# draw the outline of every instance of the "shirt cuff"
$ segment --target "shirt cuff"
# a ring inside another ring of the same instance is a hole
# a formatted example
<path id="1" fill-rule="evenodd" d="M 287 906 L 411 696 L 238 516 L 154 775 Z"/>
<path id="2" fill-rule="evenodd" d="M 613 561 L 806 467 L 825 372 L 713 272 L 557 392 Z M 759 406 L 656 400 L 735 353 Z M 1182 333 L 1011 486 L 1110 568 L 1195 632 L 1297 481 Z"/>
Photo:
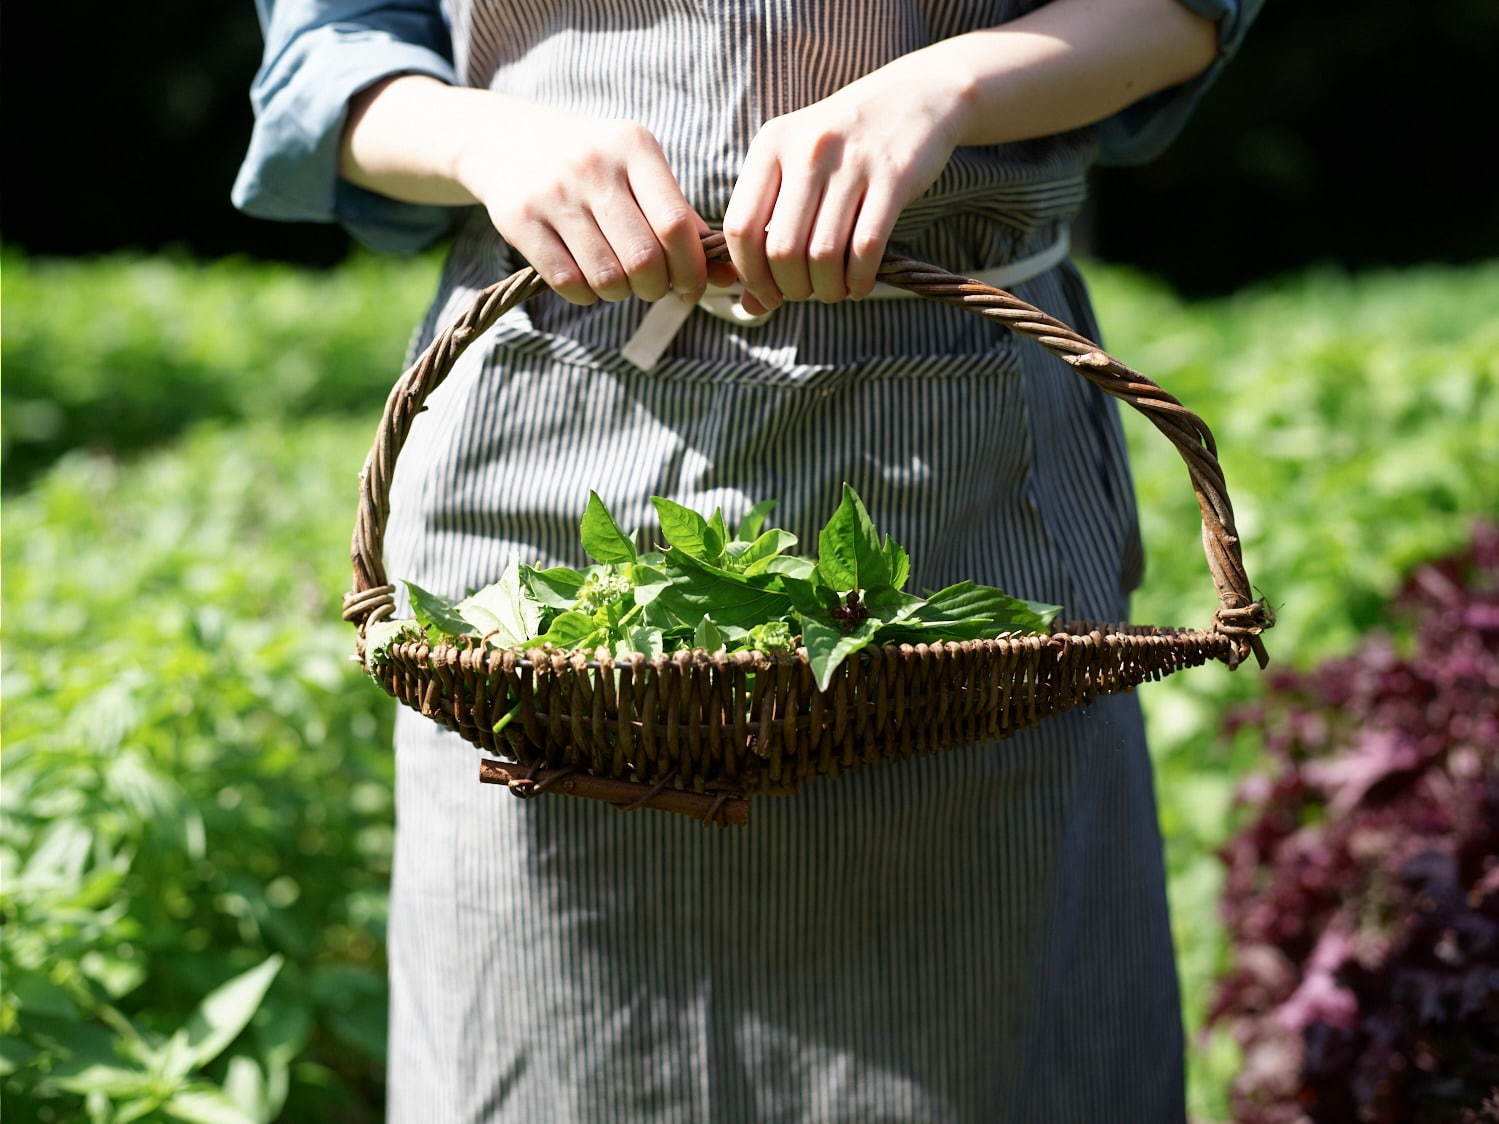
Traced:
<path id="1" fill-rule="evenodd" d="M 1218 33 L 1218 55 L 1206 70 L 1190 81 L 1146 97 L 1099 123 L 1096 127 L 1100 145 L 1098 163 L 1106 165 L 1129 165 L 1145 163 L 1163 152 L 1181 131 L 1203 93 L 1210 87 L 1237 52 L 1264 0 L 1177 0 L 1183 5 L 1216 25 Z"/>
<path id="2" fill-rule="evenodd" d="M 338 171 L 339 150 L 350 99 L 377 80 L 399 73 L 424 74 L 455 85 L 456 77 L 451 62 L 433 50 L 368 27 L 332 24 L 307 31 L 262 70 L 252 91 L 257 114 L 249 145 L 230 197 L 237 208 L 252 216 L 287 221 L 339 222 L 361 243 L 382 251 L 414 252 L 444 234 L 452 220 L 453 208 L 401 202 L 361 188 L 340 178 Z"/>

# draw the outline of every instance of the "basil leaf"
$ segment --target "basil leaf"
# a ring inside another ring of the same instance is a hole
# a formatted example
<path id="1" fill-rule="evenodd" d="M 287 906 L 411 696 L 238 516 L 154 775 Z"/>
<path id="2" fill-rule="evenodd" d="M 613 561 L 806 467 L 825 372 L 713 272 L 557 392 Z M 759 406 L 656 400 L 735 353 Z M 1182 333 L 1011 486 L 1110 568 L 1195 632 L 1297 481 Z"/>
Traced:
<path id="1" fill-rule="evenodd" d="M 879 643 L 932 643 L 940 641 L 957 641 L 995 638 L 1003 634 L 1033 631 L 982 618 L 960 621 L 926 622 L 910 618 L 881 626 L 877 636 Z"/>
<path id="2" fill-rule="evenodd" d="M 770 588 L 787 596 L 796 612 L 801 616 L 818 618 L 831 623 L 831 610 L 839 603 L 836 594 L 825 586 L 813 581 L 787 575 L 778 575 L 773 578 Z"/>
<path id="3" fill-rule="evenodd" d="M 717 623 L 749 628 L 766 620 L 785 616 L 791 609 L 790 600 L 784 594 L 752 584 L 741 577 L 718 569 L 673 548 L 667 555 L 672 581 L 656 595 L 652 605 L 666 608 L 677 622 L 693 627 L 705 615 L 711 615 Z"/>
<path id="4" fill-rule="evenodd" d="M 886 588 L 869 592 L 862 599 L 863 603 L 875 617 L 879 618 L 882 623 L 888 624 L 904 620 L 919 611 L 926 603 L 920 598 L 893 588 Z"/>
<path id="5" fill-rule="evenodd" d="M 544 570 L 537 570 L 523 563 L 519 568 L 520 578 L 534 600 L 544 605 L 564 609 L 571 608 L 586 577 L 583 573 L 569 567 L 554 567 Z"/>
<path id="6" fill-rule="evenodd" d="M 827 584 L 839 591 L 879 589 L 892 586 L 890 564 L 864 505 L 851 486 L 845 483 L 841 503 L 819 535 L 819 556 L 817 566 Z"/>
<path id="7" fill-rule="evenodd" d="M 1022 599 L 1017 599 L 1044 622 L 1042 631 L 1048 631 L 1052 623 L 1062 611 L 1062 606 Z"/>
<path id="8" fill-rule="evenodd" d="M 499 580 L 483 588 L 455 606 L 456 612 L 482 635 L 498 647 L 510 647 L 520 644 L 527 638 L 535 634 L 540 624 L 543 606 L 532 599 L 522 587 L 520 576 L 520 562 L 513 551 L 510 561 Z"/>
<path id="9" fill-rule="evenodd" d="M 726 526 L 721 508 L 716 507 L 712 515 L 707 522 L 708 527 L 713 537 L 708 543 L 717 542 L 717 548 L 713 551 L 712 558 L 716 559 L 722 552 L 724 545 L 731 540 L 731 536 Z"/>
<path id="10" fill-rule="evenodd" d="M 735 650 L 759 650 L 767 653 L 780 650 L 791 651 L 796 647 L 794 634 L 790 625 L 784 620 L 778 620 L 759 625 L 737 638 Z"/>
<path id="11" fill-rule="evenodd" d="M 778 529 L 770 529 L 759 536 L 744 549 L 735 559 L 736 564 L 746 575 L 764 573 L 771 560 L 795 546 L 798 540 L 791 533 Z"/>
<path id="12" fill-rule="evenodd" d="M 666 648 L 661 628 L 642 627 L 628 629 L 625 636 L 614 644 L 614 654 L 617 659 L 623 655 L 637 652 L 652 657 L 662 654 Z"/>
<path id="13" fill-rule="evenodd" d="M 755 503 L 738 524 L 736 537 L 741 540 L 753 541 L 760 535 L 766 516 L 779 504 L 775 498 Z"/>
<path id="14" fill-rule="evenodd" d="M 763 572 L 788 575 L 795 578 L 810 581 L 816 572 L 816 562 L 809 558 L 793 555 L 777 555 L 768 560 L 765 564 Z"/>
<path id="15" fill-rule="evenodd" d="M 715 652 L 724 646 L 724 642 L 717 627 L 710 616 L 704 615 L 696 626 L 694 634 L 694 645 L 710 653 Z"/>
<path id="16" fill-rule="evenodd" d="M 627 563 L 636 560 L 636 550 L 633 542 L 622 532 L 596 493 L 590 490 L 589 500 L 580 524 L 580 535 L 582 546 L 589 556 L 601 563 Z"/>
<path id="17" fill-rule="evenodd" d="M 473 630 L 470 625 L 457 611 L 455 602 L 442 596 L 430 593 L 409 580 L 404 582 L 409 593 L 414 615 L 421 625 L 441 633 L 456 636 L 471 634 Z"/>
<path id="18" fill-rule="evenodd" d="M 663 497 L 651 497 L 657 513 L 663 536 L 671 547 L 698 558 L 713 562 L 721 556 L 724 545 L 723 536 L 716 533 L 699 513 Z"/>
<path id="19" fill-rule="evenodd" d="M 368 626 L 365 631 L 366 662 L 371 669 L 378 669 L 388 662 L 391 648 L 395 643 L 405 641 L 417 641 L 425 639 L 425 634 L 416 621 L 408 619 L 385 619 Z"/>
<path id="20" fill-rule="evenodd" d="M 560 648 L 576 648 L 593 645 L 601 641 L 607 632 L 592 616 L 574 611 L 568 611 L 559 614 L 551 623 L 546 632 L 527 641 L 523 646 L 528 647 L 549 643 Z"/>
<path id="21" fill-rule="evenodd" d="M 635 603 L 643 607 L 650 605 L 664 588 L 670 584 L 671 577 L 663 568 L 636 563 L 631 569 L 631 579 L 634 584 L 633 594 Z"/>
<path id="22" fill-rule="evenodd" d="M 890 585 L 897 590 L 902 590 L 909 576 L 909 557 L 904 549 L 887 535 L 884 540 L 882 549 L 890 572 Z"/>
<path id="23" fill-rule="evenodd" d="M 834 671 L 847 657 L 867 646 L 876 634 L 881 622 L 872 617 L 859 623 L 852 632 L 845 633 L 836 626 L 815 618 L 801 617 L 802 639 L 819 690 L 828 690 Z"/>
<path id="24" fill-rule="evenodd" d="M 956 624 L 980 618 L 995 622 L 999 631 L 1047 632 L 1052 619 L 1060 612 L 1060 607 L 1031 602 L 1012 597 L 995 588 L 964 581 L 928 595 L 924 606 L 914 615 L 922 621 L 935 623 Z"/>

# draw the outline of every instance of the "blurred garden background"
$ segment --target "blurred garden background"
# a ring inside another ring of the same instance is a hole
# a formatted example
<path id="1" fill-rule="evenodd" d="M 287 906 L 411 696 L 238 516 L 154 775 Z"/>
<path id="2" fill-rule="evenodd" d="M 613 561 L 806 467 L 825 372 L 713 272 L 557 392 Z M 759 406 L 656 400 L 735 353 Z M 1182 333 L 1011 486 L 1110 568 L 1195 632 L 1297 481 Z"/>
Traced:
<path id="1" fill-rule="evenodd" d="M 435 285 L 439 256 L 386 260 L 353 250 L 335 229 L 253 223 L 228 209 L 228 187 L 249 130 L 246 90 L 260 47 L 250 4 L 206 10 L 171 0 L 145 22 L 130 8 L 100 10 L 70 60 L 90 81 L 60 94 L 50 42 L 67 35 L 61 5 L 7 10 L 2 102 L 11 155 L 0 200 L 3 442 L 3 757 L 0 761 L 0 1107 L 7 1120 L 366 1121 L 381 1118 L 385 1006 L 383 940 L 392 830 L 391 705 L 350 662 L 350 630 L 338 620 L 359 467 L 411 328 Z M 1142 689 L 1151 728 L 1190 1048 L 1190 1105 L 1195 1120 L 1383 1119 L 1481 1119 L 1473 1091 L 1499 1080 L 1499 886 L 1492 825 L 1499 815 L 1499 554 L 1488 527 L 1499 514 L 1499 196 L 1477 174 L 1479 140 L 1456 106 L 1493 104 L 1488 54 L 1499 37 L 1499 8 L 1469 0 L 1441 0 L 1416 14 L 1337 1 L 1308 11 L 1274 3 L 1178 145 L 1154 165 L 1099 174 L 1085 266 L 1110 349 L 1182 397 L 1216 431 L 1252 577 L 1280 614 L 1269 644 L 1279 676 L 1205 668 Z M 1197 544 L 1197 510 L 1176 454 L 1142 418 L 1127 418 L 1150 566 L 1134 617 L 1196 624 L 1210 615 L 1214 597 Z M 1419 987 L 1390 995 L 1375 1026 L 1369 979 L 1404 956 Z M 1371 847 L 1404 865 L 1369 865 Z"/>

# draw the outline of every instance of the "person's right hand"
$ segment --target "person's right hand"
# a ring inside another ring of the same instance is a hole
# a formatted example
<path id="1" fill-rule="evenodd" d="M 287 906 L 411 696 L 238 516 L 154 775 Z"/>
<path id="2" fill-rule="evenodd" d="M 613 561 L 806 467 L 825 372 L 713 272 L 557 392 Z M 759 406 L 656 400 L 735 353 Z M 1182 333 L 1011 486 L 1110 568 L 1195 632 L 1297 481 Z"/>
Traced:
<path id="1" fill-rule="evenodd" d="M 699 238 L 708 226 L 684 197 L 655 137 L 642 125 L 628 121 L 587 118 L 505 95 L 493 95 L 500 103 L 488 129 L 478 129 L 460 148 L 453 165 L 453 178 L 486 208 L 498 232 L 525 257 L 552 289 L 574 304 L 591 305 L 599 298 L 614 302 L 632 295 L 654 302 L 673 291 L 694 304 L 701 296 L 709 279 L 725 285 L 736 277 L 731 264 L 708 266 Z"/>

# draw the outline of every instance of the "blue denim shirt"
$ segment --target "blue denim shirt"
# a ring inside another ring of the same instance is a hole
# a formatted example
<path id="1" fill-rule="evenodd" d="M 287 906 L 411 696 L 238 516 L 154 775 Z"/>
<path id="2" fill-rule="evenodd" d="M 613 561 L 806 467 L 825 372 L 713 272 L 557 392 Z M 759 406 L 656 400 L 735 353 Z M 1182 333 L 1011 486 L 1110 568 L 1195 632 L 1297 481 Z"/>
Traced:
<path id="1" fill-rule="evenodd" d="M 424 74 L 456 84 L 449 28 L 439 0 L 255 0 L 265 39 L 263 62 L 250 89 L 256 123 L 231 196 L 236 207 L 253 216 L 278 220 L 340 222 L 358 241 L 378 250 L 413 253 L 443 234 L 451 221 L 453 208 L 406 203 L 361 189 L 337 176 L 339 145 L 349 100 L 382 77 L 404 73 Z M 1218 26 L 1219 55 L 1205 72 L 1189 82 L 1144 98 L 1097 125 L 1100 164 L 1141 164 L 1163 151 L 1180 131 L 1196 103 L 1237 50 L 1264 0 L 1179 0 Z"/>

